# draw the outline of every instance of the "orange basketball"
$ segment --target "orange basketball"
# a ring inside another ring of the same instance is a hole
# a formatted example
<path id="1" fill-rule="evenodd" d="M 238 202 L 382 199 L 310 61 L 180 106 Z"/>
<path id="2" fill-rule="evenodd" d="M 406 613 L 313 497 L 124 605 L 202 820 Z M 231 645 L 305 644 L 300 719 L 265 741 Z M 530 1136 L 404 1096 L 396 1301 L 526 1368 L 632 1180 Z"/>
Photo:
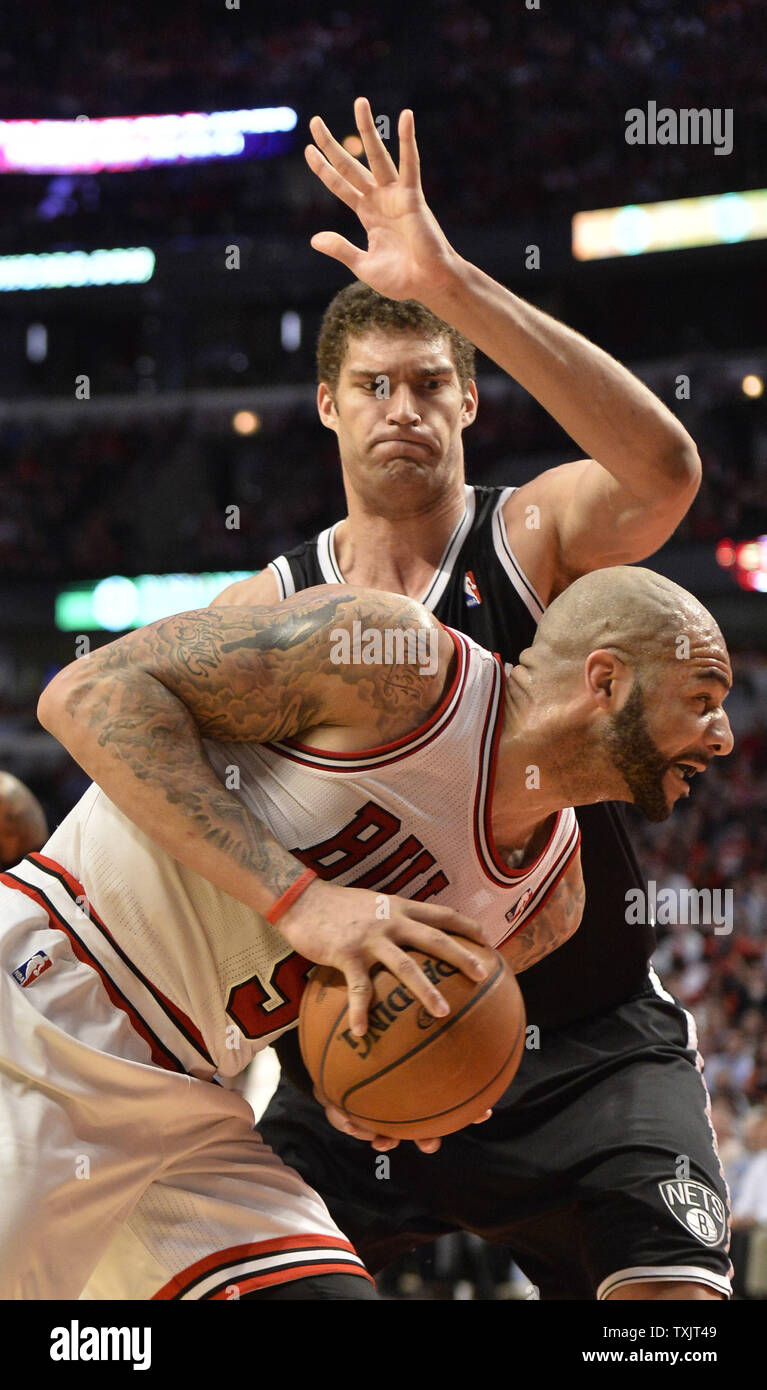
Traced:
<path id="1" fill-rule="evenodd" d="M 445 1136 L 478 1119 L 505 1091 L 517 1071 L 524 1047 L 526 1018 L 521 992 L 510 968 L 497 951 L 466 941 L 491 970 L 485 981 L 473 982 L 451 964 L 415 949 L 409 952 L 449 1002 L 451 1013 L 436 1019 L 386 968 L 374 973 L 368 1030 L 363 1038 L 349 1031 L 347 987 L 343 975 L 327 966 L 318 968 L 303 994 L 299 1020 L 299 1039 L 303 1057 L 312 1079 L 324 1097 L 361 1124 L 384 1136 L 408 1139 Z"/>

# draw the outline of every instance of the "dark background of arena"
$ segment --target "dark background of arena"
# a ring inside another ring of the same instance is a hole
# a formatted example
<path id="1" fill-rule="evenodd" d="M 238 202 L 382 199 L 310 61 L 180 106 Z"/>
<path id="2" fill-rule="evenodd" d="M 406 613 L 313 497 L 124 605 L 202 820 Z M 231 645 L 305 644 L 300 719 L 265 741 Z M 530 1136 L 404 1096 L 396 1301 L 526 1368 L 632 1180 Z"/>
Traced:
<path id="1" fill-rule="evenodd" d="M 595 340 L 638 372 L 682 419 L 701 450 L 705 479 L 691 512 L 652 564 L 693 589 L 714 610 L 733 649 L 736 686 L 728 707 L 738 739 L 736 751 L 662 827 L 635 829 L 647 876 L 661 885 L 733 888 L 736 926 L 732 936 L 687 926 L 661 929 L 656 966 L 696 1016 L 724 1163 L 735 1201 L 750 1167 L 767 1161 L 767 815 L 767 595 L 743 592 L 714 558 L 718 539 L 749 540 L 767 532 L 767 406 L 740 389 L 746 371 L 767 377 L 765 241 L 577 265 L 569 251 L 570 216 L 578 210 L 762 187 L 767 139 L 764 10 L 760 0 L 625 0 L 609 5 L 466 4 L 461 0 L 349 10 L 328 6 L 213 3 L 63 7 L 46 0 L 5 17 L 0 42 L 0 119 L 70 118 L 292 105 L 300 117 L 286 152 L 261 160 L 230 160 L 80 177 L 4 175 L 0 254 L 147 244 L 157 255 L 157 273 L 146 286 L 4 294 L 0 340 L 0 763 L 34 788 L 55 826 L 85 788 L 82 773 L 35 724 L 36 695 L 54 670 L 74 657 L 74 635 L 54 629 L 54 595 L 71 581 L 121 574 L 251 570 L 340 516 L 343 506 L 335 438 L 320 426 L 314 407 L 314 343 L 322 309 L 349 273 L 309 248 L 310 234 L 331 226 L 360 241 L 354 217 L 336 206 L 303 164 L 309 117 L 318 111 L 340 137 L 353 132 L 352 100 L 362 93 L 395 124 L 401 106 L 414 107 L 427 199 L 457 249 L 508 286 Z M 465 438 L 470 481 L 517 482 L 581 452 L 530 398 L 486 360 L 480 361 L 480 416 Z M 382 1285 L 392 1298 L 524 1298 L 525 1285 L 506 1253 L 458 1236 L 386 1275 Z M 674 107 L 733 108 L 735 148 L 727 158 L 704 146 L 626 146 L 625 111 L 651 101 Z M 25 346 L 31 323 L 45 325 L 49 347 L 44 361 L 30 361 Z M 279 325 L 286 309 L 301 315 L 301 345 L 283 349 Z M 237 408 L 258 412 L 259 432 L 239 437 L 231 426 Z M 75 376 L 90 375 L 91 400 L 75 403 Z M 241 246 L 241 270 L 225 271 L 225 247 Z M 541 247 L 541 269 L 525 270 L 525 247 Z M 690 376 L 690 401 L 674 396 L 679 373 Z M 225 508 L 240 506 L 240 529 L 226 529 Z"/>

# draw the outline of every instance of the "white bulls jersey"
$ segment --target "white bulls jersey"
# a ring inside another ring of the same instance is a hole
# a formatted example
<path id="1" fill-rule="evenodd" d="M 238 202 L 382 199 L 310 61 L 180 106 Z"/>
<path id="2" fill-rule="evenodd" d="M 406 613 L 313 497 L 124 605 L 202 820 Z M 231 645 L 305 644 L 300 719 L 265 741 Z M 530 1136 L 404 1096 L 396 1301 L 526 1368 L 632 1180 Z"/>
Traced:
<path id="1" fill-rule="evenodd" d="M 523 927 L 549 896 L 578 846 L 579 830 L 572 808 L 559 812 L 546 847 L 534 863 L 515 872 L 497 857 L 490 830 L 490 799 L 503 714 L 504 672 L 500 660 L 452 630 L 458 658 L 454 677 L 436 712 L 417 731 L 384 747 L 360 753 L 323 753 L 291 740 L 272 745 L 205 743 L 206 753 L 223 783 L 231 782 L 231 768 L 239 769 L 239 796 L 284 846 L 326 880 L 445 904 L 490 926 L 495 946 Z M 161 850 L 93 785 L 38 855 L 29 856 L 9 877 L 46 903 L 52 922 L 67 933 L 77 954 L 94 965 L 149 1043 L 158 1062 L 200 1076 L 237 1074 L 258 1050 L 295 1022 L 310 963 L 292 951 L 278 929 Z"/>

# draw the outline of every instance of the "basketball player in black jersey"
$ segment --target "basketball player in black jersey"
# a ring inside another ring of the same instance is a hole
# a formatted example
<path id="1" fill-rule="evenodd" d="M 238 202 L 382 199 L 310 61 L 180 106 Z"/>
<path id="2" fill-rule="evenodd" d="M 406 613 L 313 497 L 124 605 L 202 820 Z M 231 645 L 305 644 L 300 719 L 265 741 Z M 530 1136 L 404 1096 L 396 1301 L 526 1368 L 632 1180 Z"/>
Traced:
<path id="1" fill-rule="evenodd" d="M 306 161 L 329 189 L 357 213 L 368 237 L 367 253 L 330 231 L 312 237 L 314 248 L 339 260 L 363 281 L 337 294 L 325 316 L 318 351 L 320 417 L 338 436 L 349 514 L 337 525 L 221 595 L 218 602 L 267 603 L 318 583 L 347 583 L 405 593 L 421 600 L 441 619 L 516 663 L 546 605 L 582 573 L 649 556 L 670 536 L 689 507 L 701 482 L 698 453 L 682 426 L 647 389 L 602 351 L 504 289 L 453 251 L 423 199 L 411 111 L 401 114 L 399 170 L 378 137 L 369 104 L 360 98 L 354 108 L 370 169 L 347 153 L 316 116 Z M 315 1101 L 284 1079 L 259 1128 L 268 1142 L 316 1187 L 371 1269 L 442 1234 L 462 1228 L 508 1247 L 544 1298 L 719 1299 L 729 1293 L 728 1204 L 699 1067 L 693 1021 L 647 967 L 653 948 L 652 927 L 627 923 L 627 894 L 645 888 L 617 803 L 578 808 L 587 898 L 581 928 L 569 942 L 520 976 L 530 1022 L 540 1029 L 540 1046 L 527 1051 L 519 1074 L 488 1122 L 432 1145 L 401 1144 L 391 1155 L 391 1178 L 377 1181 L 374 1156 L 335 1111 L 332 1128 Z M 528 389 L 590 457 L 545 472 L 519 489 L 464 486 L 462 432 L 477 414 L 472 343 Z M 716 718 L 716 697 L 701 688 L 698 708 Z"/>

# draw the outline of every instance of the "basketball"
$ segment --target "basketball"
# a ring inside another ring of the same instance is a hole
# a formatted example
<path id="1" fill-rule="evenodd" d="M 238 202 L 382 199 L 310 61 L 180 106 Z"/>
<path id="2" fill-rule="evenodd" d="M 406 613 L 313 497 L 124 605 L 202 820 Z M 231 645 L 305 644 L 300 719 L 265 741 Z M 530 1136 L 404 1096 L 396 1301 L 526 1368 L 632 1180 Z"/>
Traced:
<path id="1" fill-rule="evenodd" d="M 299 1040 L 304 1061 L 319 1093 L 359 1123 L 386 1137 L 412 1139 L 445 1136 L 475 1121 L 502 1095 L 517 1071 L 524 1047 L 526 1018 L 522 996 L 513 972 L 496 950 L 466 942 L 488 964 L 490 975 L 481 982 L 471 981 L 453 965 L 418 950 L 409 951 L 450 1004 L 451 1014 L 437 1019 L 384 967 L 374 973 L 367 1034 L 358 1038 L 349 1030 L 347 985 L 341 972 L 320 966 L 303 994 L 299 1020 Z"/>

